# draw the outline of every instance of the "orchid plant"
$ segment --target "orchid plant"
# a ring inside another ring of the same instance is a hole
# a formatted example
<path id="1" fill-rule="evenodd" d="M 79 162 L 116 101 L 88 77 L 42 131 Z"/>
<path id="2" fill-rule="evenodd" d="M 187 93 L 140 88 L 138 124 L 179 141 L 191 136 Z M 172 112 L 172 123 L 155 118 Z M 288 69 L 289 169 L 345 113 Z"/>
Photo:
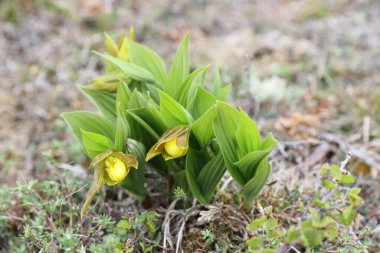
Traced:
<path id="1" fill-rule="evenodd" d="M 271 134 L 262 139 L 255 123 L 242 109 L 238 110 L 226 102 L 232 85 L 222 85 L 220 75 L 216 74 L 211 89 L 206 89 L 204 82 L 208 66 L 201 67 L 190 72 L 188 54 L 189 35 L 186 35 L 180 43 L 169 70 L 160 56 L 151 49 L 134 41 L 134 31 L 131 27 L 129 37 L 122 35 L 117 45 L 107 33 L 104 41 L 109 53 L 96 53 L 104 60 L 106 67 L 106 74 L 90 81 L 88 85 L 78 87 L 92 102 L 99 109 L 99 113 L 81 111 L 62 113 L 63 117 L 76 138 L 81 144 L 85 152 L 92 161 L 91 165 L 94 169 L 94 179 L 81 213 L 82 217 L 96 192 L 103 186 L 119 184 L 141 201 L 147 197 L 145 169 L 149 167 L 156 170 L 158 174 L 170 178 L 170 182 L 175 182 L 172 187 L 179 186 L 198 200 L 202 205 L 212 202 L 220 180 L 227 171 L 241 187 L 240 194 L 247 205 L 251 204 L 253 199 L 265 184 L 271 172 L 271 167 L 267 157 L 277 143 Z"/>

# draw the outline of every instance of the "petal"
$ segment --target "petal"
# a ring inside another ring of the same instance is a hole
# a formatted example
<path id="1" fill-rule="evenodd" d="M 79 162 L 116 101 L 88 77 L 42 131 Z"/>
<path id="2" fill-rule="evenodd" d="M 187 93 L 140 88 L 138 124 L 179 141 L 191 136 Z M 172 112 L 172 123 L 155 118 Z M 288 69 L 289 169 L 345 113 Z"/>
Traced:
<path id="1" fill-rule="evenodd" d="M 90 167 L 97 167 L 101 161 L 102 162 L 105 159 L 114 152 L 112 151 L 114 150 L 110 149 L 98 155 L 93 159 L 90 165 Z"/>
<path id="2" fill-rule="evenodd" d="M 158 155 L 162 154 L 164 150 L 164 145 L 160 144 L 162 145 L 155 144 L 149 151 L 146 156 L 145 160 L 147 161 L 153 158 Z"/>
<path id="3" fill-rule="evenodd" d="M 137 169 L 138 167 L 138 161 L 134 155 L 130 154 L 125 154 L 121 152 L 114 152 L 112 155 L 120 159 L 125 163 L 127 168 L 133 167 L 133 168 Z"/>
<path id="4" fill-rule="evenodd" d="M 158 146 L 176 137 L 178 137 L 188 132 L 189 130 L 189 128 L 185 126 L 177 126 L 179 127 L 172 128 L 166 131 L 157 142 L 156 145 L 158 145 Z"/>
<path id="5" fill-rule="evenodd" d="M 179 136 L 178 135 L 177 141 L 177 143 L 176 141 L 178 147 L 185 148 L 187 149 L 188 148 L 189 136 L 189 132 L 187 132 L 183 134 Z"/>

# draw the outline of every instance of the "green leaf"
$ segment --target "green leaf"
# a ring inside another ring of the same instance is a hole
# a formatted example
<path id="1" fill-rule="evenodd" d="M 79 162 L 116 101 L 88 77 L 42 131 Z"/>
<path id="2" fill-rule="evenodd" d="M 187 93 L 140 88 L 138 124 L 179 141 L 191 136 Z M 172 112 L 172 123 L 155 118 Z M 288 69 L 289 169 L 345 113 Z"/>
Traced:
<path id="1" fill-rule="evenodd" d="M 334 220 L 328 216 L 326 216 L 322 218 L 320 214 L 316 209 L 312 208 L 310 208 L 310 212 L 312 215 L 312 223 L 313 227 L 318 228 L 324 228 L 334 226 L 336 226 L 336 224 Z"/>
<path id="2" fill-rule="evenodd" d="M 234 163 L 238 160 L 236 152 L 237 146 L 236 137 L 236 130 L 240 121 L 241 116 L 240 112 L 230 105 L 221 101 L 217 101 L 216 113 L 216 117 L 213 126 L 214 132 L 218 142 L 221 150 L 228 170 L 231 175 L 235 181 L 241 185 L 244 185 L 246 181 L 243 175 L 238 168 Z"/>
<path id="3" fill-rule="evenodd" d="M 189 74 L 189 54 L 188 50 L 189 36 L 187 33 L 181 42 L 174 57 L 172 64 L 170 68 L 169 75 L 166 83 L 164 87 L 164 91 L 170 95 L 175 97 L 177 90 L 181 88 L 181 84 L 182 84 Z"/>
<path id="4" fill-rule="evenodd" d="M 266 237 L 268 241 L 282 237 L 285 234 L 279 229 L 275 229 L 273 230 L 266 230 Z"/>
<path id="5" fill-rule="evenodd" d="M 175 127 L 179 125 L 189 125 L 192 121 L 191 117 L 185 109 L 169 95 L 164 92 L 160 91 L 160 109 L 162 116 L 167 128 L 170 128 Z"/>
<path id="6" fill-rule="evenodd" d="M 158 141 L 160 135 L 164 133 L 167 129 L 164 123 L 162 115 L 157 104 L 149 97 L 143 95 L 136 90 L 132 94 L 130 102 L 128 108 L 127 113 L 137 122 L 149 133 Z M 131 128 L 136 135 L 137 131 L 141 135 L 141 127 L 131 124 Z"/>
<path id="7" fill-rule="evenodd" d="M 262 242 L 263 243 L 261 238 L 259 237 L 254 237 L 250 239 L 246 242 L 246 243 L 249 248 L 254 249 L 258 249 L 262 246 Z"/>
<path id="8" fill-rule="evenodd" d="M 216 101 L 215 97 L 210 93 L 202 87 L 198 86 L 196 91 L 195 94 L 190 101 L 187 106 L 187 109 L 193 117 L 194 119 L 198 119 L 199 118 L 207 111 L 212 107 L 215 105 Z"/>
<path id="9" fill-rule="evenodd" d="M 128 43 L 130 48 L 129 54 L 130 58 L 130 62 L 142 67 L 150 72 L 154 75 L 155 79 L 159 81 L 161 85 L 165 84 L 167 79 L 166 68 L 164 62 L 160 56 L 155 52 L 149 48 L 133 41 L 128 39 Z"/>
<path id="10" fill-rule="evenodd" d="M 117 90 L 116 101 L 117 104 L 120 104 L 120 109 L 124 114 L 128 108 L 129 104 L 132 94 L 131 90 L 129 88 L 127 83 L 123 82 L 122 81 L 119 85 Z"/>
<path id="11" fill-rule="evenodd" d="M 134 195 L 138 200 L 143 201 L 147 194 L 145 183 L 146 181 L 144 172 L 145 164 L 145 146 L 141 143 L 137 141 L 132 139 L 127 139 L 127 147 L 128 153 L 133 154 L 139 162 L 138 170 L 131 169 L 128 175 L 121 184 L 122 187 L 126 189 Z"/>
<path id="12" fill-rule="evenodd" d="M 114 249 L 121 251 L 123 251 L 125 247 L 126 246 L 122 243 L 120 242 L 116 242 L 118 243 L 115 243 L 113 247 L 114 247 Z"/>
<path id="13" fill-rule="evenodd" d="M 178 89 L 174 97 L 182 106 L 187 107 L 187 104 L 190 99 L 194 97 L 194 93 L 189 92 L 196 90 L 193 88 L 198 85 L 202 85 L 204 81 L 204 79 L 208 69 L 208 65 L 203 67 L 199 68 L 192 72 L 185 80 L 182 84 L 180 89 Z"/>
<path id="14" fill-rule="evenodd" d="M 156 131 L 155 129 L 151 127 L 151 125 L 144 119 L 150 119 L 156 122 L 157 122 L 158 119 L 156 117 L 152 116 L 152 111 L 146 108 L 142 108 L 138 109 L 128 110 L 127 113 L 138 123 L 155 139 L 157 140 L 161 137 L 160 136 Z M 164 132 L 163 130 L 159 132 Z M 155 124 L 158 125 L 158 123 Z"/>
<path id="15" fill-rule="evenodd" d="M 265 150 L 261 150 L 248 153 L 247 155 L 242 158 L 239 162 L 235 163 L 235 165 L 239 168 L 240 172 L 244 175 L 244 179 L 246 183 L 247 182 L 256 174 L 258 167 L 258 166 L 267 156 L 271 151 L 273 149 L 269 149 Z"/>
<path id="16" fill-rule="evenodd" d="M 258 229 L 262 228 L 262 227 L 265 223 L 267 221 L 267 217 L 266 216 L 262 216 L 262 217 L 252 220 L 250 224 L 247 227 L 247 231 L 253 232 L 258 230 Z"/>
<path id="17" fill-rule="evenodd" d="M 231 90 L 232 86 L 231 84 L 224 86 L 223 85 L 221 81 L 219 69 L 215 73 L 214 81 L 213 84 L 213 88 L 212 93 L 214 94 L 215 98 L 222 101 L 226 101 L 228 97 Z"/>
<path id="18" fill-rule="evenodd" d="M 362 190 L 358 187 L 355 187 L 351 189 L 350 190 L 348 193 L 348 198 L 351 203 L 356 206 L 356 205 L 360 204 L 361 200 L 361 197 L 359 195 L 361 191 Z"/>
<path id="19" fill-rule="evenodd" d="M 121 152 L 125 152 L 126 148 L 126 141 L 130 132 L 130 127 L 126 118 L 125 114 L 121 111 L 120 104 L 118 104 L 117 109 L 116 129 L 115 132 L 115 150 Z"/>
<path id="20" fill-rule="evenodd" d="M 265 160 L 263 160 L 258 166 L 258 168 L 255 176 L 244 185 L 240 191 L 240 193 L 248 204 L 251 205 L 252 201 L 257 195 L 266 183 L 271 173 L 271 165 Z"/>
<path id="21" fill-rule="evenodd" d="M 333 178 L 339 180 L 341 180 L 343 175 L 339 167 L 340 166 L 338 166 L 334 164 L 335 165 L 331 165 L 330 169 L 330 173 Z"/>
<path id="22" fill-rule="evenodd" d="M 180 187 L 187 193 L 189 192 L 189 186 L 188 184 L 186 170 L 181 170 L 174 175 L 174 179 L 176 183 L 176 185 Z"/>
<path id="23" fill-rule="evenodd" d="M 304 246 L 309 247 L 315 247 L 320 245 L 323 239 L 323 232 L 317 229 L 312 226 L 312 221 L 310 220 L 308 220 L 301 223 L 300 231 L 301 235 L 301 240 Z"/>
<path id="24" fill-rule="evenodd" d="M 356 214 L 356 212 L 354 208 L 354 205 L 350 204 L 352 205 L 347 206 L 343 211 L 340 217 L 340 219 L 343 225 L 349 226 L 355 218 Z"/>
<path id="25" fill-rule="evenodd" d="M 331 241 L 335 239 L 339 234 L 339 231 L 335 228 L 337 227 L 331 227 L 329 228 L 325 231 L 325 235 L 328 240 Z"/>
<path id="26" fill-rule="evenodd" d="M 207 204 L 208 202 L 205 197 L 197 180 L 197 177 L 200 173 L 203 167 L 207 162 L 207 158 L 204 152 L 197 151 L 192 149 L 189 149 L 189 150 L 186 157 L 186 172 L 188 184 L 191 191 L 195 198 L 202 204 Z"/>
<path id="27" fill-rule="evenodd" d="M 269 230 L 273 230 L 277 227 L 278 223 L 276 219 L 272 217 L 271 217 L 266 221 L 265 226 L 265 227 L 267 231 Z"/>
<path id="28" fill-rule="evenodd" d="M 91 159 L 95 158 L 98 154 L 102 153 L 113 147 L 113 142 L 108 138 L 102 135 L 86 131 L 82 129 L 81 130 L 83 141 L 83 145 L 86 152 Z"/>
<path id="29" fill-rule="evenodd" d="M 355 178 L 349 173 L 347 174 L 346 174 L 342 176 L 342 180 L 341 183 L 346 184 L 353 184 L 355 182 Z"/>
<path id="30" fill-rule="evenodd" d="M 325 165 L 322 165 L 321 171 L 321 175 L 323 178 L 326 174 L 327 176 L 327 173 L 329 169 L 327 164 L 323 164 Z"/>
<path id="31" fill-rule="evenodd" d="M 204 152 L 189 149 L 186 159 L 186 172 L 188 184 L 191 191 L 198 201 L 202 204 L 206 204 L 211 202 L 217 186 L 225 172 L 225 168 L 223 158 L 220 153 L 210 160 L 206 157 Z"/>
<path id="32" fill-rule="evenodd" d="M 295 226 L 290 226 L 290 228 L 288 230 L 287 235 L 285 240 L 287 244 L 290 244 L 296 241 L 299 237 L 299 233 L 296 228 Z"/>
<path id="33" fill-rule="evenodd" d="M 152 83 L 156 83 L 156 81 L 153 75 L 147 70 L 135 64 L 128 62 L 122 60 L 107 54 L 103 54 L 96 52 L 95 53 L 99 55 L 103 58 L 110 63 L 111 63 L 121 70 L 123 72 L 133 79 L 138 81 Z"/>
<path id="34" fill-rule="evenodd" d="M 82 93 L 86 95 L 90 100 L 101 112 L 108 120 L 113 121 L 116 119 L 116 115 L 115 106 L 116 97 L 115 94 L 105 91 L 91 89 L 91 88 L 83 86 L 78 86 Z"/>
<path id="35" fill-rule="evenodd" d="M 349 192 L 349 196 L 357 195 L 360 194 L 361 190 L 362 189 L 358 187 L 354 187 L 352 188 L 351 188 Z"/>
<path id="36" fill-rule="evenodd" d="M 242 157 L 250 152 L 258 150 L 261 144 L 261 137 L 258 129 L 255 122 L 245 113 L 242 111 L 240 111 L 241 115 L 241 120 L 236 132 L 236 138 L 239 145 L 238 146 L 239 157 L 241 158 Z"/>
<path id="37" fill-rule="evenodd" d="M 216 188 L 224 174 L 226 170 L 226 169 L 222 155 L 220 151 L 216 156 L 211 159 L 201 170 L 197 178 L 197 180 L 200 186 L 201 190 L 209 204 L 212 201 Z"/>
<path id="38" fill-rule="evenodd" d="M 204 148 L 209 142 L 212 138 L 214 133 L 213 132 L 213 128 L 212 128 L 216 113 L 215 107 L 212 107 L 192 124 L 191 127 L 191 131 L 197 140 L 201 148 Z"/>
<path id="39" fill-rule="evenodd" d="M 144 93 L 140 92 L 135 88 L 132 93 L 130 97 L 129 102 L 127 105 L 127 108 L 130 109 L 135 109 L 140 108 L 147 107 L 148 100 L 148 96 Z"/>
<path id="40" fill-rule="evenodd" d="M 328 189 L 332 189 L 336 188 L 337 185 L 336 184 L 332 182 L 327 180 L 323 180 L 323 187 L 327 188 Z"/>
<path id="41" fill-rule="evenodd" d="M 77 111 L 75 112 L 70 112 L 62 113 L 61 117 L 62 116 L 66 122 L 76 138 L 80 143 L 83 146 L 82 136 L 81 129 L 90 132 L 96 133 L 105 136 L 111 140 L 112 140 L 116 137 L 114 136 L 115 126 L 111 122 L 102 116 L 98 115 L 94 113 L 82 111 Z"/>

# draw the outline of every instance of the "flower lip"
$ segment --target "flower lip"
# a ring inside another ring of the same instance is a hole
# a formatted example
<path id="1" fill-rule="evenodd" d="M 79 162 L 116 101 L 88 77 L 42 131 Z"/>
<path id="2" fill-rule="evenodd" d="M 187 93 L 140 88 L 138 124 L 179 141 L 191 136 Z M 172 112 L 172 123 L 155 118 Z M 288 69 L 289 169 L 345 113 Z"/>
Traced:
<path id="1" fill-rule="evenodd" d="M 108 156 L 110 157 L 107 157 L 104 163 L 106 167 L 105 168 L 110 179 L 116 183 L 118 183 L 120 182 L 127 176 L 129 169 L 127 169 L 126 165 L 122 160 L 118 158 L 113 156 Z"/>
<path id="2" fill-rule="evenodd" d="M 165 143 L 165 150 L 167 154 L 173 157 L 178 157 L 182 156 L 186 153 L 187 149 L 187 147 L 183 147 L 179 146 L 177 142 L 178 142 L 178 137 L 176 137 L 172 139 Z"/>

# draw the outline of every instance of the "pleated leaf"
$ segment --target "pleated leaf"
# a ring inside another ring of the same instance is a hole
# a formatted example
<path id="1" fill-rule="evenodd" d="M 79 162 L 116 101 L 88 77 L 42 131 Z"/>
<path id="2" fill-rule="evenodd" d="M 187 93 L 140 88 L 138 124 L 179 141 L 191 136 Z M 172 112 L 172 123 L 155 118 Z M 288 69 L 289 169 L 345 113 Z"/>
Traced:
<path id="1" fill-rule="evenodd" d="M 108 62 L 112 64 L 118 68 L 130 77 L 135 80 L 145 82 L 151 83 L 155 83 L 156 81 L 152 73 L 145 69 L 135 64 L 128 62 L 122 60 L 107 54 L 103 54 L 95 52 Z"/>
<path id="2" fill-rule="evenodd" d="M 261 137 L 258 129 L 255 122 L 244 112 L 240 110 L 241 116 L 241 118 L 239 126 L 237 129 L 236 133 L 236 137 L 238 144 L 238 154 L 239 158 L 241 158 L 248 153 L 252 151 L 258 150 L 261 144 Z"/>
<path id="3" fill-rule="evenodd" d="M 142 201 L 146 198 L 147 193 L 145 185 L 146 181 L 144 170 L 145 166 L 145 146 L 141 143 L 137 141 L 132 139 L 127 139 L 127 149 L 129 153 L 135 156 L 138 161 L 138 170 L 130 170 L 128 175 L 121 184 L 122 187 L 126 189 L 134 195 L 138 200 Z"/>
<path id="4" fill-rule="evenodd" d="M 90 132 L 98 134 L 105 136 L 111 140 L 114 140 L 115 128 L 114 123 L 108 120 L 104 117 L 94 113 L 90 112 L 80 111 L 70 112 L 62 113 L 62 116 L 68 125 L 70 129 L 79 143 L 83 146 L 82 136 L 81 129 Z"/>
<path id="5" fill-rule="evenodd" d="M 124 114 L 128 108 L 129 103 L 132 95 L 132 93 L 127 84 L 128 83 L 122 82 L 120 82 L 119 86 L 118 86 L 116 98 L 117 104 L 121 105 L 120 106 L 120 109 Z"/>
<path id="6" fill-rule="evenodd" d="M 86 152 L 91 159 L 95 158 L 98 155 L 105 152 L 109 149 L 113 147 L 113 143 L 110 139 L 103 135 L 86 131 L 82 129 L 81 130 L 83 142 L 83 146 Z"/>
<path id="7" fill-rule="evenodd" d="M 253 200 L 257 195 L 266 183 L 271 173 L 271 164 L 269 163 L 265 160 L 263 160 L 258 166 L 257 172 L 256 175 L 252 178 L 241 188 L 240 193 L 241 195 L 248 204 L 250 206 Z"/>
<path id="8" fill-rule="evenodd" d="M 161 85 L 165 84 L 167 79 L 166 68 L 164 62 L 160 56 L 155 52 L 149 48 L 133 41 L 129 39 L 128 43 L 130 51 L 129 50 L 130 62 L 135 64 L 149 71 L 153 74 L 155 78 Z"/>
<path id="9" fill-rule="evenodd" d="M 182 106 L 186 107 L 189 99 L 194 97 L 192 96 L 195 94 L 190 94 L 190 90 L 192 90 L 198 85 L 202 85 L 204 81 L 204 79 L 208 69 L 208 65 L 197 69 L 190 74 L 185 80 L 182 84 L 180 89 L 178 89 L 174 97 Z"/>
<path id="10" fill-rule="evenodd" d="M 198 142 L 201 148 L 205 147 L 213 137 L 214 134 L 213 129 L 213 123 L 215 118 L 216 112 L 216 111 L 215 107 L 212 107 L 192 124 L 191 127 L 191 133 L 194 135 Z"/>
<path id="11" fill-rule="evenodd" d="M 169 75 L 164 87 L 164 91 L 170 95 L 175 97 L 176 91 L 180 89 L 182 84 L 189 74 L 189 54 L 188 49 L 189 37 L 188 33 L 183 39 L 180 44 L 175 55 L 170 68 Z"/>
<path id="12" fill-rule="evenodd" d="M 115 104 L 116 98 L 115 94 L 106 91 L 96 90 L 88 87 L 82 86 L 78 86 L 78 87 L 85 96 L 89 98 L 89 99 L 101 112 L 105 117 L 111 121 L 114 121 L 116 118 Z"/>
<path id="13" fill-rule="evenodd" d="M 241 116 L 240 112 L 230 105 L 221 101 L 217 101 L 216 113 L 216 117 L 213 126 L 214 132 L 217 140 L 219 144 L 221 150 L 228 170 L 231 175 L 238 184 L 244 185 L 246 181 L 243 175 L 235 164 L 238 160 L 236 152 L 237 147 L 236 134 L 236 129 L 238 128 Z"/>
<path id="14" fill-rule="evenodd" d="M 125 152 L 126 150 L 126 141 L 130 132 L 130 127 L 125 115 L 126 114 L 122 112 L 120 104 L 120 102 L 117 107 L 116 130 L 115 128 L 115 150 L 121 152 Z"/>
<path id="15" fill-rule="evenodd" d="M 167 93 L 160 91 L 160 109 L 162 116 L 167 128 L 171 128 L 176 126 L 179 125 L 189 125 L 192 121 L 191 117 L 188 113 L 185 108 L 184 108 L 175 100 L 169 95 Z"/>
<path id="16" fill-rule="evenodd" d="M 200 86 L 197 86 L 196 92 L 190 101 L 187 106 L 187 109 L 191 114 L 194 119 L 198 119 L 200 117 L 213 106 L 215 105 L 216 101 L 215 97 L 209 92 Z"/>
<path id="17" fill-rule="evenodd" d="M 214 157 L 211 160 L 206 157 L 205 152 L 190 149 L 188 153 L 186 160 L 186 168 L 187 178 L 190 189 L 197 200 L 202 204 L 206 204 L 211 202 L 213 198 L 217 186 L 220 181 L 226 170 L 222 154 L 220 152 Z"/>
<path id="18" fill-rule="evenodd" d="M 232 85 L 230 84 L 223 86 L 220 75 L 220 71 L 218 69 L 215 73 L 212 92 L 214 94 L 215 98 L 222 101 L 226 101 L 227 100 L 229 95 L 232 88 Z"/>

